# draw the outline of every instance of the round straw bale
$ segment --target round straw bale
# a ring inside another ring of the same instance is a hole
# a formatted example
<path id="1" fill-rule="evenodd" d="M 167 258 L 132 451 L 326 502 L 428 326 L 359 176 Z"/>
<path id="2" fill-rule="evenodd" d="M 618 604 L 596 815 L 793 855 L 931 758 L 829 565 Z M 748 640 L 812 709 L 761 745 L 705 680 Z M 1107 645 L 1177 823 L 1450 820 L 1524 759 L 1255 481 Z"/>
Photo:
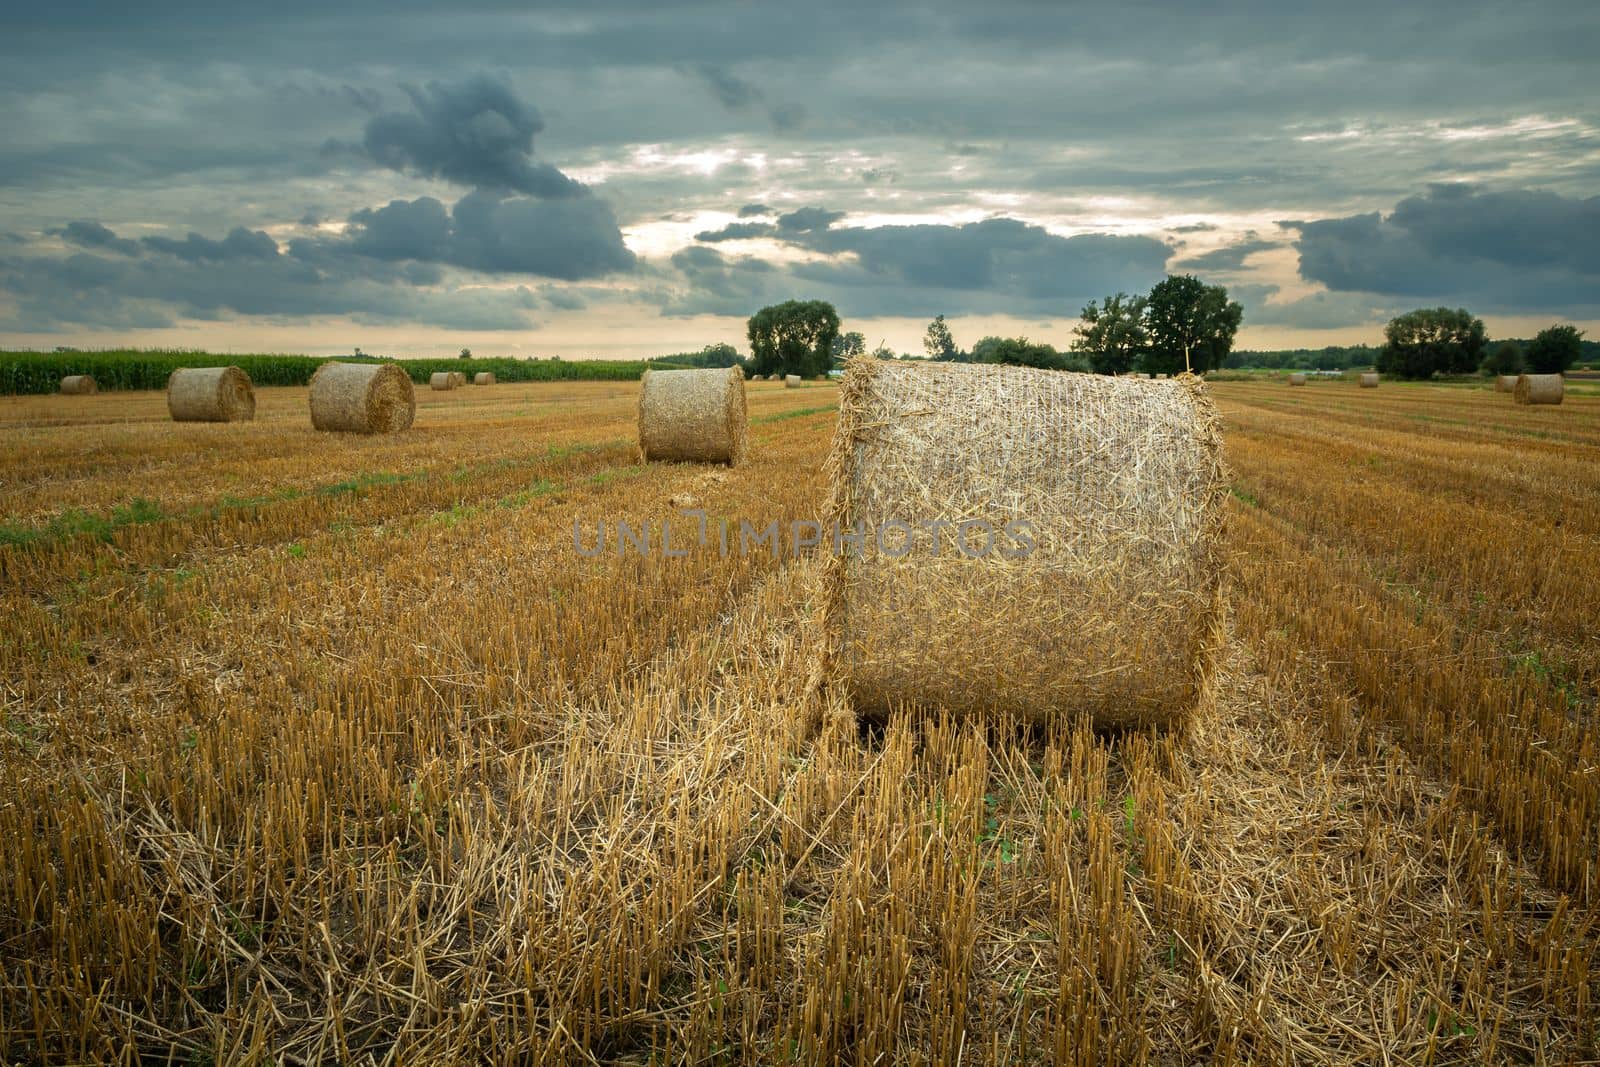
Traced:
<path id="1" fill-rule="evenodd" d="M 1307 384 L 1307 375 L 1304 373 L 1291 373 L 1288 377 L 1288 384 L 1292 386 L 1303 386 Z"/>
<path id="2" fill-rule="evenodd" d="M 494 372 L 484 371 L 478 371 L 474 376 L 472 384 L 482 386 L 496 384 L 496 378 Z"/>
<path id="3" fill-rule="evenodd" d="M 1517 379 L 1514 389 L 1514 401 L 1519 404 L 1533 404 L 1558 405 L 1562 403 L 1564 395 L 1564 382 L 1561 374 L 1522 374 Z"/>
<path id="4" fill-rule="evenodd" d="M 254 418 L 256 403 L 251 381 L 247 373 L 237 366 L 202 368 L 179 368 L 170 373 L 167 385 L 167 402 L 171 418 L 176 421 L 202 421 L 219 422 L 248 421 Z"/>
<path id="5" fill-rule="evenodd" d="M 1496 392 L 1514 392 L 1518 381 L 1519 375 L 1500 375 L 1496 376 L 1495 389 Z"/>
<path id="6" fill-rule="evenodd" d="M 456 387 L 463 387 L 468 383 L 465 372 L 456 371 L 450 373 Z"/>
<path id="7" fill-rule="evenodd" d="M 791 374 L 787 374 L 783 377 L 786 388 L 796 388 L 800 387 L 802 380 L 799 375 Z"/>
<path id="8" fill-rule="evenodd" d="M 1359 384 L 1359 388 L 1377 388 L 1379 384 L 1379 374 L 1375 372 L 1364 372 L 1360 375 Z"/>
<path id="9" fill-rule="evenodd" d="M 430 389 L 437 391 L 446 391 L 456 388 L 455 372 L 435 372 L 430 375 Z"/>
<path id="10" fill-rule="evenodd" d="M 70 395 L 89 395 L 97 392 L 97 384 L 91 375 L 70 375 L 62 378 L 60 382 L 60 393 Z"/>
<path id="11" fill-rule="evenodd" d="M 355 364 L 331 362 L 321 365 L 310 382 L 310 407 L 313 426 L 318 430 L 366 433 L 386 433 L 404 430 L 412 426 L 415 410 L 413 383 L 403 369 L 393 363 Z"/>
<path id="12" fill-rule="evenodd" d="M 958 714 L 998 712 L 1038 723 L 1087 716 L 1099 727 L 1165 724 L 1187 715 L 1204 693 L 1221 640 L 1220 548 L 1226 487 L 1218 419 L 1201 380 L 1189 374 L 1161 381 L 969 364 L 914 364 L 857 358 L 844 373 L 830 470 L 833 489 L 825 540 L 862 534 L 859 546 L 837 539 L 827 564 L 827 628 L 833 673 L 844 681 L 859 713 L 874 717 L 900 705 L 939 706 Z"/>
<path id="13" fill-rule="evenodd" d="M 743 373 L 737 366 L 724 369 L 648 371 L 642 376 L 638 417 L 639 444 L 644 461 L 673 460 L 738 464 L 744 459 L 749 439 Z"/>

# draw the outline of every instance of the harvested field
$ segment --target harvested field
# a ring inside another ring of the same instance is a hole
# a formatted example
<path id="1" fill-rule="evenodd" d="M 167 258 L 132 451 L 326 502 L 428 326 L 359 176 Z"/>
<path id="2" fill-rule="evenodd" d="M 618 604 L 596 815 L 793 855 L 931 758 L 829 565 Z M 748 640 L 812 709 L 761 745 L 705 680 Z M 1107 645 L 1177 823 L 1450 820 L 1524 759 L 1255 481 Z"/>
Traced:
<path id="1" fill-rule="evenodd" d="M 513 384 L 449 395 L 419 390 L 412 428 L 376 436 L 314 432 L 303 387 L 260 386 L 252 423 L 172 423 L 162 392 L 0 398 L 0 843 L 0 1053 L 23 1062 L 1067 1063 L 1572 1063 L 1600 1058 L 1600 724 L 1600 399 L 1572 391 L 1561 406 L 1517 406 L 1492 390 L 1329 381 L 1304 390 L 1272 381 L 1213 384 L 1231 477 L 1223 577 L 1232 604 L 1214 690 L 1182 731 L 1104 734 L 1072 721 L 1034 727 L 919 708 L 860 725 L 821 673 L 821 554 L 718 551 L 717 524 L 824 518 L 836 386 L 749 391 L 749 458 L 735 469 L 637 462 L 637 382 Z M 678 557 L 594 545 L 601 523 L 657 528 L 687 507 L 706 513 L 707 543 L 673 521 Z"/>

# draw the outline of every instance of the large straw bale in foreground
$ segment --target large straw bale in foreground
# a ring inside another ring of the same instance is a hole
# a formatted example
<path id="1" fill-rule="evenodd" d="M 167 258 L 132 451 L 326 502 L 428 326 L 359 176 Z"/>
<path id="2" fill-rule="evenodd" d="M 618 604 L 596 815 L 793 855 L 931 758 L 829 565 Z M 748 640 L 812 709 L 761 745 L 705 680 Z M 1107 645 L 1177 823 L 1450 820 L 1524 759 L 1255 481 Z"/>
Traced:
<path id="1" fill-rule="evenodd" d="M 219 422 L 248 421 L 254 419 L 256 402 L 251 381 L 247 373 L 237 366 L 202 368 L 179 368 L 170 373 L 167 385 L 167 402 L 171 418 L 175 421 L 202 421 Z"/>
<path id="2" fill-rule="evenodd" d="M 1523 374 L 1518 377 L 1514 389 L 1514 401 L 1519 404 L 1537 404 L 1558 405 L 1562 403 L 1564 395 L 1564 381 L 1561 374 Z"/>
<path id="3" fill-rule="evenodd" d="M 1305 386 L 1307 383 L 1307 375 L 1303 373 L 1291 373 L 1288 377 L 1288 384 L 1292 386 Z"/>
<path id="4" fill-rule="evenodd" d="M 429 381 L 430 389 L 437 391 L 447 391 L 456 388 L 455 372 L 432 372 Z"/>
<path id="5" fill-rule="evenodd" d="M 1360 375 L 1359 382 L 1359 388 L 1377 388 L 1379 384 L 1379 374 L 1375 372 L 1364 372 Z"/>
<path id="6" fill-rule="evenodd" d="M 59 386 L 61 394 L 72 395 L 89 395 L 97 392 L 97 383 L 91 375 L 70 375 L 62 378 Z"/>
<path id="7" fill-rule="evenodd" d="M 647 370 L 642 377 L 638 418 L 639 445 L 645 461 L 674 460 L 739 464 L 746 455 L 748 432 L 743 372 L 737 367 L 722 369 L 690 370 Z"/>
<path id="8" fill-rule="evenodd" d="M 847 685 L 858 711 L 875 716 L 902 704 L 944 707 L 957 714 L 997 711 L 1040 723 L 1086 715 L 1102 728 L 1171 723 L 1187 714 L 1201 697 L 1220 641 L 1219 547 L 1226 491 L 1217 416 L 1200 380 L 1190 375 L 1159 381 L 983 365 L 903 363 L 857 358 L 845 373 L 830 468 L 833 490 L 829 531 L 866 530 L 860 551 L 845 542 L 829 563 L 828 627 L 836 676 Z"/>
<path id="9" fill-rule="evenodd" d="M 319 368 L 310 382 L 310 406 L 313 425 L 317 430 L 365 433 L 385 433 L 405 430 L 412 425 L 415 412 L 415 397 L 411 380 L 400 367 L 392 363 L 356 364 L 329 362 Z"/>
<path id="10" fill-rule="evenodd" d="M 494 372 L 486 371 L 479 371 L 474 375 L 473 384 L 479 386 L 492 385 L 496 384 L 496 377 Z"/>
<path id="11" fill-rule="evenodd" d="M 1512 392 L 1514 393 L 1519 375 L 1497 375 L 1495 383 L 1495 392 Z"/>

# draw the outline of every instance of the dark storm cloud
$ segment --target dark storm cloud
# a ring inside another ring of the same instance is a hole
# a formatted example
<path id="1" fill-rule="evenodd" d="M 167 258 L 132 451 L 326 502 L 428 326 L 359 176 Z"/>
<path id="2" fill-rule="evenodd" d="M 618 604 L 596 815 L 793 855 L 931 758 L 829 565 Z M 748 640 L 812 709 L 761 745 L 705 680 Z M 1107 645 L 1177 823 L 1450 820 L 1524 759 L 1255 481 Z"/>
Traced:
<path id="1" fill-rule="evenodd" d="M 1600 230 L 1600 197 L 1573 199 L 1549 193 L 1525 191 L 1487 192 L 1471 188 L 1437 186 L 1420 196 L 1403 199 L 1387 217 L 1376 212 L 1286 225 L 1297 230 L 1300 276 L 1338 291 L 1478 304 L 1487 310 L 1579 310 L 1600 308 L 1600 246 L 1592 236 Z"/>
<path id="2" fill-rule="evenodd" d="M 522 103 L 508 84 L 482 75 L 455 82 L 430 82 L 423 88 L 407 88 L 413 111 L 377 114 L 365 127 L 362 147 L 379 165 L 477 188 L 518 192 L 546 199 L 581 195 L 585 189 L 549 164 L 533 159 L 533 137 L 545 127 L 537 112 Z"/>
<path id="3" fill-rule="evenodd" d="M 739 218 L 745 218 L 769 215 L 773 213 L 773 209 L 764 204 L 758 203 L 750 203 L 742 206 L 737 213 Z"/>
<path id="4" fill-rule="evenodd" d="M 1181 268 L 1189 270 L 1228 272 L 1241 270 L 1245 259 L 1256 253 L 1282 247 L 1282 242 L 1261 239 L 1250 233 L 1243 241 L 1192 257 L 1177 265 Z"/>

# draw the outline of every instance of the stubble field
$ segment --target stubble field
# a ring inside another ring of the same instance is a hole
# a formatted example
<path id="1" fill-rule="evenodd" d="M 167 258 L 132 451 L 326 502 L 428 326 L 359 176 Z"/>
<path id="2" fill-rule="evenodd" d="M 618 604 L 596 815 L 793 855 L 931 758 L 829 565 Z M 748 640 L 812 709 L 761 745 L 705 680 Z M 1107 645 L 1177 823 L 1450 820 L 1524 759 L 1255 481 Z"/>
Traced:
<path id="1" fill-rule="evenodd" d="M 1533 410 L 1481 389 L 1215 383 L 1233 481 L 1228 547 L 1229 641 L 1214 695 L 1179 733 L 1101 736 L 1076 723 L 1041 732 L 926 713 L 859 725 L 819 671 L 819 559 L 694 548 L 683 558 L 575 551 L 573 522 L 656 524 L 688 507 L 758 526 L 821 514 L 836 389 L 750 384 L 751 462 L 736 469 L 638 463 L 633 442 L 637 383 L 506 385 L 419 396 L 415 429 L 379 439 L 313 433 L 302 388 L 262 388 L 254 424 L 171 424 L 159 392 L 0 399 L 0 1051 L 22 1062 L 555 1062 L 1564 1063 L 1600 1058 L 1600 729 L 1600 397 Z"/>

